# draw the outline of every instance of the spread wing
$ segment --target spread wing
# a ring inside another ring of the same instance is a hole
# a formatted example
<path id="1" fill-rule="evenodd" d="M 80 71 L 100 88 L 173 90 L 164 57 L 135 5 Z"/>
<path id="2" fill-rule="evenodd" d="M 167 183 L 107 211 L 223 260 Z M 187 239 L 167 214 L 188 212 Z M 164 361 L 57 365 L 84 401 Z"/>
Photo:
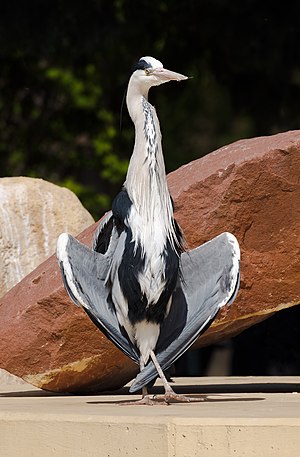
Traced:
<path id="1" fill-rule="evenodd" d="M 173 295 L 170 312 L 162 327 L 156 349 L 157 360 L 164 371 L 168 369 L 193 343 L 209 326 L 222 306 L 232 303 L 237 293 L 239 285 L 239 264 L 240 254 L 238 242 L 234 236 L 229 233 L 224 233 L 190 252 L 182 254 L 181 261 L 182 278 L 179 279 Z M 153 380 L 157 375 L 157 371 L 151 361 L 137 376 L 130 389 L 131 392 L 136 392 Z"/>
<path id="2" fill-rule="evenodd" d="M 111 300 L 109 289 L 106 285 L 106 279 L 108 275 L 111 263 L 112 256 L 122 255 L 125 241 L 125 233 L 118 234 L 112 222 L 112 215 L 109 213 L 99 226 L 96 232 L 94 240 L 93 247 L 99 251 L 93 250 L 84 245 L 71 236 L 65 233 L 61 234 L 57 243 L 57 255 L 65 287 L 70 297 L 76 305 L 82 307 L 101 331 L 135 362 L 139 362 L 137 351 L 123 335 L 120 328 L 116 315 L 114 306 Z"/>

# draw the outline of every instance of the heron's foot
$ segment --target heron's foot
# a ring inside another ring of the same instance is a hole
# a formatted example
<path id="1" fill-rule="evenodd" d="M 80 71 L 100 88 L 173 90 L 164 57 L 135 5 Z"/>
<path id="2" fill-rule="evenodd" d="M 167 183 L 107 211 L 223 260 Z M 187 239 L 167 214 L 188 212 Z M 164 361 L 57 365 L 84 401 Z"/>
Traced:
<path id="1" fill-rule="evenodd" d="M 172 388 L 170 391 L 169 389 L 162 395 L 147 395 L 138 400 L 135 400 L 121 403 L 122 406 L 134 405 L 153 406 L 157 405 L 158 406 L 164 405 L 167 406 L 173 403 L 184 403 L 201 402 L 205 401 L 206 396 L 193 397 L 187 396 L 180 394 L 175 393 Z"/>
<path id="2" fill-rule="evenodd" d="M 172 388 L 168 388 L 165 392 L 164 397 L 165 402 L 169 404 L 173 402 L 183 403 L 200 402 L 205 401 L 205 396 L 193 397 L 191 397 L 180 394 L 175 393 L 173 389 Z"/>
<path id="3" fill-rule="evenodd" d="M 154 352 L 155 351 L 151 351 L 150 354 L 153 363 L 162 381 L 165 390 L 165 394 L 162 397 L 162 401 L 168 404 L 175 402 L 189 403 L 192 402 L 200 402 L 205 400 L 205 396 L 195 397 L 188 397 L 180 394 L 176 394 L 168 382 L 164 373 L 158 361 Z M 159 398 L 156 398 L 156 401 L 159 401 Z"/>
<path id="4" fill-rule="evenodd" d="M 153 395 L 146 395 L 141 398 L 142 399 L 136 400 L 134 400 L 130 401 L 121 403 L 120 402 L 121 406 L 138 405 L 154 406 L 155 405 L 169 405 L 169 402 L 165 401 L 163 396 L 157 397 L 159 396 Z"/>

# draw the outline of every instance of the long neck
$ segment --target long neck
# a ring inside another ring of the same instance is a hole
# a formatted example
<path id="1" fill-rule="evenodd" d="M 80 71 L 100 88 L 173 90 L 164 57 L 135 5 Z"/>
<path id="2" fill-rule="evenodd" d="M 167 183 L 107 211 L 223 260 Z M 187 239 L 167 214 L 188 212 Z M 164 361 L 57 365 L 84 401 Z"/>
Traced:
<path id="1" fill-rule="evenodd" d="M 129 83 L 127 95 L 127 104 L 129 112 L 135 126 L 135 141 L 133 153 L 129 165 L 126 180 L 124 184 L 131 200 L 133 203 L 137 212 L 146 223 L 153 224 L 157 223 L 157 219 L 160 219 L 166 235 L 171 241 L 174 236 L 173 229 L 173 211 L 172 204 L 167 185 L 164 162 L 161 143 L 161 135 L 159 121 L 155 109 L 148 101 L 147 92 L 143 92 L 135 85 Z"/>

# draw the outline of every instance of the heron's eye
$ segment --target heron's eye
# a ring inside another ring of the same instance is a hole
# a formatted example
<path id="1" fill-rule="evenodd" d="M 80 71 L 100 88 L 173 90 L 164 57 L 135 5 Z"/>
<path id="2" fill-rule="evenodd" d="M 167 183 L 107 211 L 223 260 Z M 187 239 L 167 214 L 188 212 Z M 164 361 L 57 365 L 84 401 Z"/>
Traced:
<path id="1" fill-rule="evenodd" d="M 152 71 L 148 68 L 147 68 L 143 71 L 145 71 L 146 76 L 149 76 L 151 72 Z"/>

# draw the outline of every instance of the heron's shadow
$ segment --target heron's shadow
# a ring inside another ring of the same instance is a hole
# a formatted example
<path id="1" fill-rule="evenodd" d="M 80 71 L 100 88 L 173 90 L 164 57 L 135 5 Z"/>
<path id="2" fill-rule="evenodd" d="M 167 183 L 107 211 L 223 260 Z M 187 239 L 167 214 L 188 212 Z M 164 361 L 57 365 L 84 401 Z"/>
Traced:
<path id="1" fill-rule="evenodd" d="M 210 386 L 181 385 L 175 387 L 176 393 L 195 399 L 199 398 L 199 401 L 195 400 L 188 402 L 170 402 L 170 405 L 175 404 L 200 404 L 206 402 L 212 403 L 217 402 L 244 402 L 265 400 L 265 397 L 233 397 L 223 398 L 228 393 L 233 393 L 226 390 L 224 385 L 214 386 L 212 387 L 220 387 L 217 392 Z M 117 398 L 117 395 L 124 396 L 126 395 L 129 398 L 120 400 L 116 398 L 109 400 L 88 401 L 87 404 L 107 404 L 125 405 L 132 402 L 133 406 L 135 401 L 129 391 L 129 387 L 126 386 L 116 392 L 108 392 L 103 395 L 113 395 Z M 149 394 L 155 396 L 161 396 L 164 394 L 164 390 L 162 386 L 151 387 Z M 161 402 L 157 401 L 157 406 L 163 406 Z M 214 398 L 219 394 L 221 398 Z M 205 389 L 208 392 L 203 393 Z M 238 393 L 235 390 L 234 393 Z"/>
<path id="2" fill-rule="evenodd" d="M 252 402 L 265 400 L 265 397 L 243 396 L 238 397 L 238 394 L 273 393 L 277 393 L 300 392 L 300 383 L 273 382 L 267 383 L 253 383 L 230 384 L 190 385 L 175 385 L 174 388 L 177 393 L 196 398 L 201 396 L 205 403 L 206 402 L 212 403 L 219 402 Z M 131 401 L 131 396 L 129 392 L 129 387 L 125 386 L 117 391 L 101 393 L 101 395 L 127 396 L 127 400 L 114 398 L 113 400 L 90 401 L 86 404 L 116 404 L 121 405 Z M 163 387 L 159 386 L 155 386 L 150 389 L 150 394 L 157 395 L 163 395 L 164 391 Z M 199 400 L 199 402 L 192 402 L 189 404 L 201 404 L 203 401 Z M 226 397 L 226 394 L 237 394 L 236 396 Z"/>
<path id="3" fill-rule="evenodd" d="M 159 401 L 153 406 L 161 406 L 182 405 L 197 405 L 205 403 L 212 403 L 235 402 L 249 402 L 260 401 L 265 400 L 265 397 L 249 397 L 245 398 L 240 397 L 224 398 L 210 398 L 207 395 L 199 394 L 199 402 L 196 395 L 185 395 L 193 400 L 190 402 L 179 402 L 177 401 L 171 402 L 167 405 Z M 86 402 L 86 404 L 93 405 L 121 405 L 119 406 L 126 405 L 130 405 L 134 406 L 136 400 L 131 400 L 129 396 L 129 398 L 125 400 L 93 401 Z"/>

